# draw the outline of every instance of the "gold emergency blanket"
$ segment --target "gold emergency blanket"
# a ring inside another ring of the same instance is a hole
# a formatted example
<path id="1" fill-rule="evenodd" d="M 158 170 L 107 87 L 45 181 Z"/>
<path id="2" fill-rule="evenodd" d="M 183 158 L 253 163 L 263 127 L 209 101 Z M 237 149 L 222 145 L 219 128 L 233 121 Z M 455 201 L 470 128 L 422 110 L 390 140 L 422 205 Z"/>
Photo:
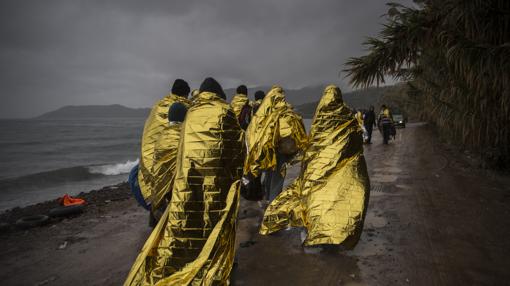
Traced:
<path id="1" fill-rule="evenodd" d="M 144 200 L 149 201 L 150 197 L 153 192 L 152 187 L 154 183 L 154 162 L 155 145 L 158 141 L 161 135 L 162 130 L 169 124 L 168 119 L 168 110 L 171 105 L 176 102 L 180 102 L 189 107 L 190 102 L 185 98 L 173 94 L 169 94 L 154 105 L 145 123 L 141 145 L 141 156 L 139 164 L 138 181 Z"/>
<path id="2" fill-rule="evenodd" d="M 309 146 L 305 152 L 299 177 L 274 200 L 270 204 L 266 210 L 260 232 L 262 234 L 268 234 L 285 228 L 289 226 L 304 226 L 307 230 L 307 237 L 304 244 L 308 246 L 322 244 L 341 244 L 348 248 L 354 247 L 358 241 L 362 230 L 370 189 L 366 164 L 363 154 L 362 132 L 357 120 L 343 102 L 340 90 L 332 85 L 327 87 L 322 98 L 317 107 L 309 135 Z"/>
<path id="3" fill-rule="evenodd" d="M 239 184 L 244 156 L 243 134 L 235 117 L 228 104 L 213 93 L 202 92 L 188 111 L 182 127 L 178 153 L 176 175 L 170 203 L 162 218 L 147 241 L 132 268 L 124 285 L 227 285 L 233 263 L 235 248 L 235 225 L 239 203 Z"/>
<path id="4" fill-rule="evenodd" d="M 302 150 L 306 147 L 307 138 L 302 119 L 292 108 L 290 104 L 286 102 L 284 92 L 282 88 L 278 86 L 274 86 L 263 99 L 256 113 L 253 117 L 246 131 L 246 143 L 248 148 L 248 152 L 244 167 L 244 174 L 250 174 L 256 177 L 260 175 L 260 171 L 272 169 L 276 168 L 276 154 L 279 141 L 285 138 L 290 138 L 295 142 L 298 149 Z"/>
<path id="5" fill-rule="evenodd" d="M 232 109 L 235 114 L 236 118 L 239 118 L 240 115 L 243 107 L 249 102 L 249 100 L 247 96 L 243 94 L 236 94 L 232 99 L 230 104 Z"/>
<path id="6" fill-rule="evenodd" d="M 155 143 L 154 160 L 152 173 L 154 179 L 151 186 L 151 206 L 154 210 L 160 207 L 162 202 L 167 198 L 167 194 L 171 193 L 175 176 L 177 154 L 179 143 L 181 128 L 182 123 L 176 123 L 172 122 L 162 128 L 160 139 Z"/>

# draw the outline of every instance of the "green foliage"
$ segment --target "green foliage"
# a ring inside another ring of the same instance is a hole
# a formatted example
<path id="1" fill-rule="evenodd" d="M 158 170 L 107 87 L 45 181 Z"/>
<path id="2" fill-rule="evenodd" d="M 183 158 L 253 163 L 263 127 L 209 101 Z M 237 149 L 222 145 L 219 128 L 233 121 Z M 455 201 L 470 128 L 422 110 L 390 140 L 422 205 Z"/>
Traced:
<path id="1" fill-rule="evenodd" d="M 418 8 L 410 8 L 394 3 L 388 4 L 387 22 L 377 38 L 369 38 L 365 43 L 369 52 L 364 56 L 348 59 L 346 71 L 353 85 L 365 87 L 376 84 L 384 83 L 385 76 L 390 76 L 396 79 L 408 81 L 407 93 L 410 103 L 418 105 L 422 117 L 434 123 L 455 142 L 462 144 L 467 148 L 478 150 L 483 158 L 490 164 L 496 166 L 509 165 L 510 159 L 510 61 L 510 0 L 425 0 L 420 2 Z"/>

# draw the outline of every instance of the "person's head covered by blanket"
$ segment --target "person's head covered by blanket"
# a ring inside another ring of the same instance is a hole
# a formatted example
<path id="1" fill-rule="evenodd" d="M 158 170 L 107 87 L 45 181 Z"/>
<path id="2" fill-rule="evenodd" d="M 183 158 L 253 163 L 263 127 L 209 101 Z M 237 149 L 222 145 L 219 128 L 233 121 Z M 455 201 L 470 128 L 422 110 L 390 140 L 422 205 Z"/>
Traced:
<path id="1" fill-rule="evenodd" d="M 249 182 L 259 177 L 263 171 L 266 171 L 266 179 L 265 181 L 267 197 L 270 199 L 278 194 L 283 186 L 284 170 L 285 163 L 289 161 L 294 155 L 305 148 L 307 139 L 302 119 L 293 109 L 291 105 L 286 101 L 284 91 L 280 86 L 274 86 L 263 99 L 256 113 L 253 117 L 246 131 L 246 140 L 248 152 L 244 167 L 244 172 L 245 182 Z"/>
<path id="2" fill-rule="evenodd" d="M 343 102 L 340 89 L 333 85 L 329 85 L 325 90 L 323 96 L 316 109 L 309 136 L 309 144 L 302 161 L 301 173 L 295 181 L 289 186 L 270 204 L 266 210 L 261 228 L 261 234 L 269 234 L 288 227 L 306 227 L 307 235 L 304 245 L 309 246 L 327 244 L 342 245 L 348 248 L 354 247 L 358 241 L 362 230 L 370 189 L 368 174 L 363 152 L 363 143 L 361 129 L 354 115 Z"/>

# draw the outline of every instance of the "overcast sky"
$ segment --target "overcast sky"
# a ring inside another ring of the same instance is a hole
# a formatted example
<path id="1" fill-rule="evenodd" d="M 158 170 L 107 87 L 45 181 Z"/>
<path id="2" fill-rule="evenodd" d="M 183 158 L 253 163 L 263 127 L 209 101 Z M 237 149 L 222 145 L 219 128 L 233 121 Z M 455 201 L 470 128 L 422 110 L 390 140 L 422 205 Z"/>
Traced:
<path id="1" fill-rule="evenodd" d="M 289 89 L 324 83 L 335 83 L 348 90 L 347 83 L 339 73 L 348 57 L 363 55 L 362 43 L 366 36 L 375 36 L 384 20 L 381 16 L 387 11 L 384 0 L 343 0 L 315 1 L 305 0 L 197 1 L 67 0 L 2 1 L 0 1 L 0 118 L 34 116 L 65 105 L 100 104 L 118 103 L 132 107 L 147 107 L 166 94 L 174 78 L 183 78 L 196 88 L 205 76 L 214 76 L 226 89 L 242 83 L 250 86 L 279 84 Z"/>

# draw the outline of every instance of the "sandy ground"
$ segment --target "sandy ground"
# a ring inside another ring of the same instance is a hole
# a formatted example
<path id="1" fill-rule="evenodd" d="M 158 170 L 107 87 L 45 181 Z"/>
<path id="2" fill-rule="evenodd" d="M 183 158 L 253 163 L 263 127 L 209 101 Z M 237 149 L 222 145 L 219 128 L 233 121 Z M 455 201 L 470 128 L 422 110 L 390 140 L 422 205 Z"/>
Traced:
<path id="1" fill-rule="evenodd" d="M 467 156 L 461 155 L 438 143 L 432 131 L 425 124 L 409 124 L 407 128 L 398 130 L 397 140 L 386 146 L 381 144 L 381 137 L 375 133 L 374 143 L 365 149 L 372 185 L 369 209 L 361 241 L 353 251 L 333 251 L 321 252 L 301 248 L 300 230 L 285 231 L 269 236 L 262 236 L 257 233 L 262 212 L 256 203 L 242 201 L 238 233 L 238 267 L 233 271 L 232 281 L 234 285 L 509 285 L 510 277 L 510 228 L 507 221 L 510 216 L 510 177 L 474 168 Z M 147 213 L 136 205 L 123 184 L 113 189 L 107 188 L 84 196 L 91 202 L 83 214 L 72 218 L 52 221 L 44 227 L 22 230 L 2 225 L 0 237 L 0 279 L 2 285 L 121 285 L 134 259 L 149 233 Z M 53 202 L 5 213 L 0 216 L 0 221 L 11 223 L 21 216 L 35 212 L 41 213 L 54 206 Z M 288 170 L 288 181 L 297 175 L 296 168 Z"/>

